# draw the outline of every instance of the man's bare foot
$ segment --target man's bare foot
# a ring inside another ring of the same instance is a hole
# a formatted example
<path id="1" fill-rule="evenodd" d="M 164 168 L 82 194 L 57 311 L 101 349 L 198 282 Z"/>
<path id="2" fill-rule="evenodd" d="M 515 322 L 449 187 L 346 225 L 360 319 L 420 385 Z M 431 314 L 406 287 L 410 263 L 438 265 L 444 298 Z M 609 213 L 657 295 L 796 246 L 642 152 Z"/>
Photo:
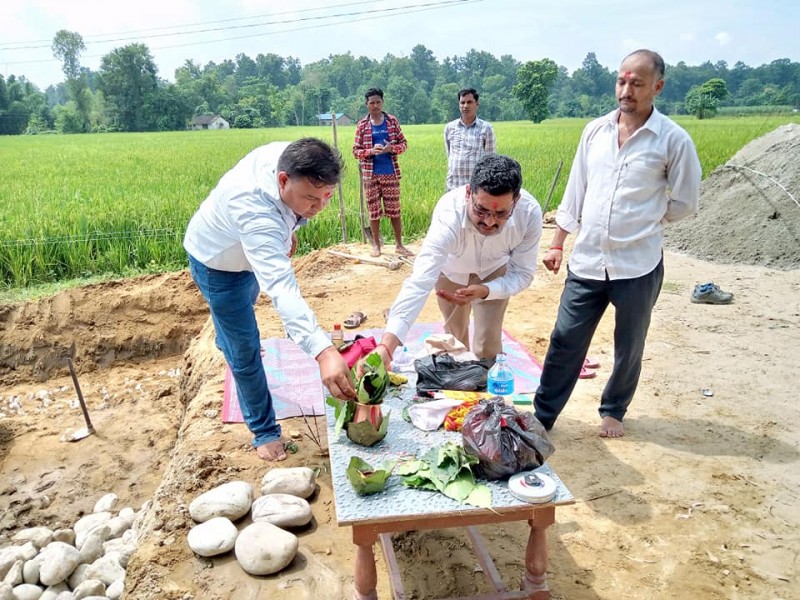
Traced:
<path id="1" fill-rule="evenodd" d="M 397 244 L 396 247 L 396 254 L 400 256 L 409 257 L 414 256 L 413 252 L 412 252 L 404 246 L 401 244 Z"/>
<path id="2" fill-rule="evenodd" d="M 283 440 L 275 440 L 275 441 L 267 443 L 257 447 L 256 451 L 260 459 L 267 461 L 284 461 L 287 457 L 284 446 Z"/>
<path id="3" fill-rule="evenodd" d="M 372 257 L 380 257 L 381 255 L 381 250 L 379 246 L 377 246 L 373 245 L 369 255 Z"/>
<path id="4" fill-rule="evenodd" d="M 602 418 L 599 435 L 601 436 L 599 437 L 614 438 L 624 437 L 624 428 L 622 422 L 610 416 L 607 416 Z"/>

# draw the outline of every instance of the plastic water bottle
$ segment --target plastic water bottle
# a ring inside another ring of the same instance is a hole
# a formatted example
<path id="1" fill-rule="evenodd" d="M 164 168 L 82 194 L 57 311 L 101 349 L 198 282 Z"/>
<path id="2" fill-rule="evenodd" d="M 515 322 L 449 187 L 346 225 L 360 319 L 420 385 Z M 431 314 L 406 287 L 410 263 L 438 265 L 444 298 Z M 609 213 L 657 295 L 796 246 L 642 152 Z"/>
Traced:
<path id="1" fill-rule="evenodd" d="M 399 373 L 413 371 L 413 360 L 406 346 L 404 344 L 402 347 L 396 350 L 393 358 L 392 365 L 393 370 Z"/>
<path id="2" fill-rule="evenodd" d="M 514 376 L 513 371 L 506 361 L 507 357 L 505 353 L 502 352 L 497 355 L 495 363 L 489 371 L 487 379 L 487 391 L 491 394 L 497 396 L 507 396 L 514 393 Z"/>

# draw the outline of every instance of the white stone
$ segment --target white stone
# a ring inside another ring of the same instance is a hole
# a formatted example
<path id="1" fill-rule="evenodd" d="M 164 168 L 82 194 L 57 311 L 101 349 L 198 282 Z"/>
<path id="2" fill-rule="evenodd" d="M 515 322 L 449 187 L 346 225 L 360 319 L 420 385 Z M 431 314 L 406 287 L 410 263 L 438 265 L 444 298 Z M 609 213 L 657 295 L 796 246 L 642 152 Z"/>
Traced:
<path id="1" fill-rule="evenodd" d="M 106 539 L 112 539 L 121 537 L 125 531 L 129 530 L 133 522 L 125 518 L 119 516 L 111 518 L 107 525 L 109 531 Z"/>
<path id="2" fill-rule="evenodd" d="M 106 585 L 101 581 L 97 579 L 86 579 L 76 588 L 72 592 L 74 600 L 80 600 L 92 596 L 104 596 L 106 591 Z"/>
<path id="3" fill-rule="evenodd" d="M 4 582 L 0 582 L 0 600 L 14 600 L 13 597 L 12 586 Z"/>
<path id="4" fill-rule="evenodd" d="M 0 550 L 0 578 L 5 578 L 8 572 L 11 568 L 18 560 L 22 560 L 22 556 L 17 546 L 13 546 Z"/>
<path id="5" fill-rule="evenodd" d="M 75 569 L 69 577 L 67 581 L 68 584 L 71 589 L 76 589 L 86 578 L 86 572 L 90 566 L 87 564 L 79 564 Z"/>
<path id="6" fill-rule="evenodd" d="M 112 517 L 111 512 L 99 512 L 86 515 L 77 521 L 73 528 L 76 534 L 75 543 L 75 548 L 80 549 L 88 533 L 93 529 L 98 526 L 107 524 Z"/>
<path id="7" fill-rule="evenodd" d="M 237 538 L 235 545 L 235 554 L 238 561 L 243 570 L 252 575 L 267 575 L 278 572 L 291 563 L 296 554 L 299 542 L 296 536 L 269 523 L 261 522 L 251 524 L 242 531 Z"/>
<path id="8" fill-rule="evenodd" d="M 281 528 L 305 526 L 312 520 L 312 510 L 309 504 L 305 499 L 289 494 L 269 494 L 256 499 L 252 505 L 251 514 L 253 522 L 268 522 Z"/>
<path id="9" fill-rule="evenodd" d="M 20 584 L 22 585 L 15 586 L 12 591 L 12 598 L 15 600 L 39 600 L 43 593 L 43 589 L 36 585 L 28 584 Z"/>
<path id="10" fill-rule="evenodd" d="M 14 561 L 8 570 L 3 580 L 6 583 L 12 586 L 17 586 L 23 583 L 23 574 L 24 560 L 19 559 Z"/>
<path id="11" fill-rule="evenodd" d="M 95 504 L 93 511 L 93 513 L 108 512 L 112 511 L 116 506 L 119 499 L 117 495 L 113 493 L 107 493 L 100 498 Z"/>
<path id="12" fill-rule="evenodd" d="M 187 538 L 188 544 L 192 551 L 201 556 L 206 557 L 215 556 L 230 551 L 234 546 L 238 532 L 237 527 L 226 517 L 215 517 L 192 528 L 189 532 Z"/>
<path id="13" fill-rule="evenodd" d="M 99 558 L 104 555 L 104 543 L 108 537 L 109 533 L 109 525 L 101 525 L 89 530 L 80 548 L 80 563 L 90 564 Z"/>
<path id="14" fill-rule="evenodd" d="M 74 600 L 73 596 L 71 591 L 67 591 L 60 593 L 56 598 L 56 600 Z"/>
<path id="15" fill-rule="evenodd" d="M 46 527 L 34 527 L 21 530 L 14 535 L 12 539 L 13 541 L 22 542 L 32 542 L 36 548 L 41 549 L 52 541 L 53 541 L 53 531 Z"/>
<path id="16" fill-rule="evenodd" d="M 23 582 L 26 583 L 35 585 L 39 583 L 39 574 L 41 566 L 41 557 L 37 556 L 32 559 L 25 562 L 23 566 Z"/>
<path id="17" fill-rule="evenodd" d="M 125 571 L 116 559 L 109 556 L 105 556 L 98 559 L 90 565 L 85 574 L 86 579 L 98 579 L 108 586 L 115 581 L 120 579 L 124 579 L 125 575 Z"/>
<path id="18" fill-rule="evenodd" d="M 313 494 L 316 489 L 315 474 L 313 470 L 307 467 L 294 467 L 290 468 L 278 468 L 272 469 L 265 474 L 261 482 L 261 491 L 263 495 L 279 493 L 290 494 L 302 498 L 307 498 Z"/>
<path id="19" fill-rule="evenodd" d="M 248 513 L 253 500 L 253 488 L 249 483 L 242 481 L 234 481 L 223 484 L 204 493 L 193 500 L 189 506 L 189 513 L 193 520 L 200 523 L 215 517 L 226 517 L 234 521 Z"/>
<path id="20" fill-rule="evenodd" d="M 66 580 L 74 570 L 79 563 L 79 551 L 72 546 L 61 542 L 52 542 L 43 549 L 41 557 L 42 564 L 40 570 L 40 582 L 46 586 L 54 585 Z"/>
<path id="21" fill-rule="evenodd" d="M 38 555 L 40 549 L 31 542 L 26 542 L 21 548 L 21 554 L 23 560 L 30 560 Z"/>
<path id="22" fill-rule="evenodd" d="M 43 593 L 39 600 L 56 600 L 61 593 L 65 592 L 70 593 L 71 598 L 71 593 L 66 583 L 62 582 L 53 586 L 49 586 Z"/>
<path id="23" fill-rule="evenodd" d="M 118 512 L 118 517 L 123 518 L 129 521 L 132 525 L 134 520 L 136 516 L 136 513 L 134 509 L 130 507 L 125 507 Z"/>
<path id="24" fill-rule="evenodd" d="M 119 539 L 110 540 L 104 544 L 104 555 L 114 557 L 123 568 L 127 568 L 129 560 L 136 549 L 136 544 Z"/>
<path id="25" fill-rule="evenodd" d="M 105 592 L 107 597 L 111 600 L 119 600 L 124 593 L 124 580 L 117 580 L 108 587 Z"/>
<path id="26" fill-rule="evenodd" d="M 74 530 L 70 529 L 58 529 L 53 534 L 53 541 L 58 541 L 73 545 L 75 541 L 75 534 Z"/>

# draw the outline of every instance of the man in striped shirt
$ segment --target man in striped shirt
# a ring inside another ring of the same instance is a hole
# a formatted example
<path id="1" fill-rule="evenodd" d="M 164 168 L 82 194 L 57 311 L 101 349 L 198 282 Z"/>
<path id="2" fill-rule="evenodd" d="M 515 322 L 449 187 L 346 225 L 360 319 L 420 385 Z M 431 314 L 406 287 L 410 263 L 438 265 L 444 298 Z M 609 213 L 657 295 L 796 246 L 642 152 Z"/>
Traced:
<path id="1" fill-rule="evenodd" d="M 401 174 L 397 157 L 407 149 L 407 142 L 396 117 L 383 111 L 383 91 L 379 88 L 370 88 L 365 94 L 366 104 L 369 113 L 357 123 L 353 148 L 353 156 L 359 160 L 360 170 L 366 193 L 372 242 L 371 256 L 376 257 L 381 255 L 380 221 L 381 217 L 381 201 L 383 205 L 383 213 L 390 219 L 396 242 L 396 254 L 409 257 L 413 254 L 402 244 L 402 226 L 400 202 L 400 182 Z"/>
<path id="2" fill-rule="evenodd" d="M 466 88 L 459 91 L 458 95 L 461 117 L 448 123 L 444 130 L 444 138 L 446 151 L 448 159 L 448 171 L 446 179 L 446 191 L 451 190 L 469 183 L 472 171 L 477 163 L 484 155 L 495 153 L 496 149 L 495 138 L 492 125 L 476 116 L 479 105 L 479 95 L 475 89 Z"/>

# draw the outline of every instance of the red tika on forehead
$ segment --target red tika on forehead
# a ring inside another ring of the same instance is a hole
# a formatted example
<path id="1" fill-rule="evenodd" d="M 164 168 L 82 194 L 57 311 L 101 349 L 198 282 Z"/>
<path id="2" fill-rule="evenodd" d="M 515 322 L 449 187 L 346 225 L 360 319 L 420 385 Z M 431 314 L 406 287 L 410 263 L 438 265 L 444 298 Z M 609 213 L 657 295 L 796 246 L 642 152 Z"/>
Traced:
<path id="1" fill-rule="evenodd" d="M 628 70 L 623 74 L 623 78 L 626 79 L 626 80 L 631 78 L 632 74 L 630 70 Z"/>

